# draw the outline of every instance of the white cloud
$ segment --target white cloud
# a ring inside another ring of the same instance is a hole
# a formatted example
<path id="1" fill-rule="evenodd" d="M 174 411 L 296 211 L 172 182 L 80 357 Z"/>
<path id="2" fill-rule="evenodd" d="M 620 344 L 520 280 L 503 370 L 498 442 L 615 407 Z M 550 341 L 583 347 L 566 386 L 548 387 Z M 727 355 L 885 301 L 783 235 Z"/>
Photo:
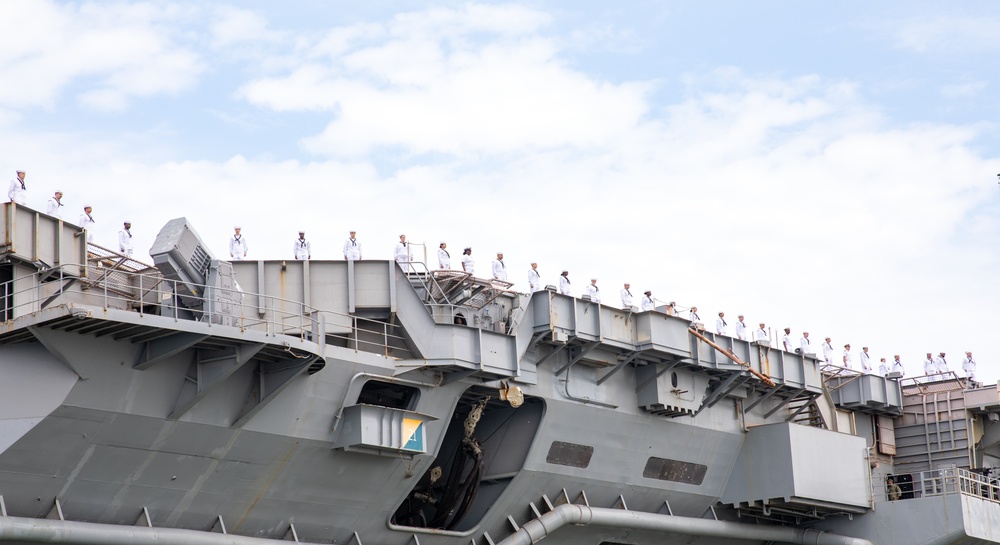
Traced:
<path id="1" fill-rule="evenodd" d="M 1000 36 L 997 31 L 1000 20 L 995 17 L 932 14 L 932 16 L 914 17 L 900 21 L 892 21 L 891 26 L 885 29 L 890 35 L 894 36 L 897 47 L 924 53 L 929 52 L 943 53 L 994 52 L 1000 49 Z"/>
<path id="2" fill-rule="evenodd" d="M 0 20 L 18 22 L 6 26 L 0 37 L 0 71 L 11 84 L 0 86 L 0 103 L 13 107 L 34 106 L 52 107 L 56 97 L 73 82 L 82 82 L 87 87 L 78 98 L 86 105 L 101 109 L 122 109 L 130 98 L 177 92 L 191 87 L 204 68 L 200 57 L 194 50 L 179 43 L 177 23 L 184 22 L 192 13 L 176 7 L 145 3 L 132 4 L 90 3 L 65 5 L 43 0 L 0 3 Z"/>
<path id="3" fill-rule="evenodd" d="M 649 86 L 640 82 L 620 84 L 595 80 L 571 69 L 560 60 L 555 43 L 534 33 L 549 20 L 546 15 L 524 9 L 471 5 L 461 10 L 436 9 L 397 16 L 381 30 L 369 24 L 335 30 L 316 46 L 310 59 L 286 75 L 262 78 L 245 85 L 240 94 L 251 103 L 281 111 L 298 110 L 332 111 L 335 118 L 320 135 L 304 140 L 306 148 L 319 154 L 356 155 L 380 146 L 401 147 L 420 153 L 445 153 L 508 152 L 529 147 L 590 146 L 610 142 L 627 128 L 635 125 L 646 110 L 644 96 Z"/>
<path id="4" fill-rule="evenodd" d="M 940 92 L 945 98 L 952 99 L 959 99 L 970 98 L 981 94 L 987 88 L 988 84 L 982 81 L 959 84 L 951 84 L 943 86 Z"/>

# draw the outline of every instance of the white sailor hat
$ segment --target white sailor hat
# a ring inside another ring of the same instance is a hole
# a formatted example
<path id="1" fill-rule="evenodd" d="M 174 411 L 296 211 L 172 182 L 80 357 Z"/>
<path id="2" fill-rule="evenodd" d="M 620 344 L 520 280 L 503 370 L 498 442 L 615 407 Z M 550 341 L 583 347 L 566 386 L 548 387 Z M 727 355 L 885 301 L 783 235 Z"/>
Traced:
<path id="1" fill-rule="evenodd" d="M 88 204 L 87 204 L 83 207 L 84 209 L 88 208 L 92 208 L 92 206 Z"/>
<path id="2" fill-rule="evenodd" d="M 131 220 L 126 219 L 126 220 L 123 221 L 123 223 L 130 223 L 128 224 L 132 223 Z"/>
<path id="3" fill-rule="evenodd" d="M 23 170 L 15 170 L 16 174 L 25 174 L 27 173 Z"/>
<path id="4" fill-rule="evenodd" d="M 439 246 L 442 245 L 447 243 L 444 241 L 441 241 L 439 242 Z"/>
<path id="5" fill-rule="evenodd" d="M 236 225 L 235 224 L 234 229 L 241 229 L 241 226 L 240 225 Z"/>

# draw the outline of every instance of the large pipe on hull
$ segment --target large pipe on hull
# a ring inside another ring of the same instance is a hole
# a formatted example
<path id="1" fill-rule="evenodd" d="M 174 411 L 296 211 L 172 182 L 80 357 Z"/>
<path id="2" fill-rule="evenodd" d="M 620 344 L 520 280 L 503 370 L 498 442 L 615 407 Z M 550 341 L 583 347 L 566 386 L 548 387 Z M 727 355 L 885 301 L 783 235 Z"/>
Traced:
<path id="1" fill-rule="evenodd" d="M 772 541 L 804 545 L 874 545 L 869 540 L 820 532 L 815 530 L 789 527 L 753 525 L 740 523 L 637 512 L 606 508 L 593 508 L 583 505 L 565 504 L 525 524 L 515 533 L 501 541 L 498 545 L 532 545 L 565 525 L 594 525 L 673 533 L 694 536 L 749 540 L 767 542 Z"/>
<path id="2" fill-rule="evenodd" d="M 581 505 L 564 504 L 524 525 L 516 532 L 497 545 L 532 545 L 567 524 L 617 527 L 673 533 L 694 536 L 791 543 L 798 545 L 874 545 L 869 540 L 820 532 L 815 530 L 775 526 L 766 526 L 637 512 L 605 508 L 593 508 Z M 56 543 L 68 545 L 275 545 L 288 542 L 281 540 L 171 528 L 156 528 L 16 517 L 0 517 L 0 542 L 45 543 Z"/>
<path id="3" fill-rule="evenodd" d="M 273 545 L 282 544 L 287 545 L 288 541 L 174 528 L 158 528 L 29 518 L 21 517 L 0 517 L 0 542 L 47 543 L 82 545 Z"/>

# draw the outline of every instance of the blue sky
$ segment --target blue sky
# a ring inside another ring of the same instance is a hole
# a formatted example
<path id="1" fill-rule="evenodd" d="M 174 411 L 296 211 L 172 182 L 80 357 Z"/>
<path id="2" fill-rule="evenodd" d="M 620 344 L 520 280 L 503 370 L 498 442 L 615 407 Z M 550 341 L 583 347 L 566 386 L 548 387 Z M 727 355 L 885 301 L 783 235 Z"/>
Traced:
<path id="1" fill-rule="evenodd" d="M 387 258 L 399 232 L 434 246 L 444 238 L 453 250 L 471 244 L 484 265 L 501 249 L 514 272 L 537 260 L 547 282 L 567 268 L 580 287 L 593 275 L 614 292 L 626 281 L 663 299 L 700 307 L 703 315 L 746 313 L 748 321 L 833 337 L 835 344 L 870 345 L 878 358 L 900 352 L 913 375 L 925 351 L 946 351 L 954 369 L 965 349 L 974 351 L 988 381 L 1000 378 L 1000 350 L 991 342 L 998 295 L 1000 97 L 996 59 L 1000 50 L 1000 4 L 989 2 L 941 3 L 667 2 L 261 2 L 49 2 L 40 0 L 0 4 L 0 20 L 19 21 L 0 36 L 0 156 L 0 169 L 29 171 L 30 203 L 40 207 L 55 188 L 63 189 L 71 218 L 84 203 L 94 205 L 98 240 L 112 241 L 122 218 L 133 219 L 141 247 L 148 247 L 160 226 L 172 217 L 188 216 L 221 256 L 234 223 L 243 225 L 254 259 L 287 258 L 295 230 L 307 228 L 318 258 L 336 259 L 348 228 L 356 228 L 370 258 Z"/>

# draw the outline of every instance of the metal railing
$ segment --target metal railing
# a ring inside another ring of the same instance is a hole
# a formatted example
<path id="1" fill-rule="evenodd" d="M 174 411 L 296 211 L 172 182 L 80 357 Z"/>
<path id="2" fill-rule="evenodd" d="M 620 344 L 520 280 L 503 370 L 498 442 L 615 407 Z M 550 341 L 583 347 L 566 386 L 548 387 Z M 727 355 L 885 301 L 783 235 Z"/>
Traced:
<path id="1" fill-rule="evenodd" d="M 903 486 L 901 496 L 905 499 L 909 497 L 929 497 L 959 494 L 976 497 L 1000 504 L 1000 481 L 962 468 L 953 467 L 934 470 L 924 471 L 913 475 L 914 479 L 911 483 L 896 483 Z M 887 486 L 887 495 L 889 491 Z"/>
<path id="2" fill-rule="evenodd" d="M 230 326 L 245 331 L 260 331 L 270 335 L 288 335 L 310 340 L 326 328 L 327 344 L 338 339 L 340 345 L 387 356 L 402 355 L 408 352 L 401 336 L 394 333 L 398 325 L 309 306 L 304 303 L 270 295 L 245 292 L 237 287 L 231 289 L 166 279 L 156 271 L 144 273 L 116 270 L 114 275 L 103 274 L 105 267 L 92 265 L 66 264 L 25 275 L 0 284 L 0 310 L 4 319 L 9 320 L 41 311 L 51 306 L 70 304 L 133 311 L 142 316 L 150 313 L 176 320 L 189 320 L 203 322 L 210 326 Z M 340 324 L 340 330 L 322 327 L 321 321 L 326 324 Z"/>

